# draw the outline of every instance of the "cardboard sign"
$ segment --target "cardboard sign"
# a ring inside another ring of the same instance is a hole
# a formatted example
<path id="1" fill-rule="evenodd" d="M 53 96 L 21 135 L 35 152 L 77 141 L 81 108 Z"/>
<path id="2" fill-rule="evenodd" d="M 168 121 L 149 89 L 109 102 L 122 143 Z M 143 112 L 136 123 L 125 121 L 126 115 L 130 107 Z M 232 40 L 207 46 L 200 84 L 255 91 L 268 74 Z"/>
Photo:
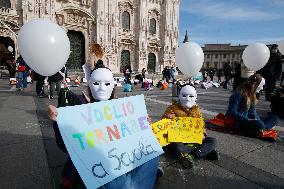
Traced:
<path id="1" fill-rule="evenodd" d="M 180 117 L 176 118 L 176 124 L 169 128 L 168 131 L 168 141 L 169 143 L 173 142 L 192 143 L 202 144 L 204 132 L 204 122 L 202 118 L 181 117 Z"/>
<path id="2" fill-rule="evenodd" d="M 167 145 L 171 143 L 172 142 L 193 143 L 201 144 L 203 140 L 204 126 L 204 122 L 203 118 L 181 117 L 177 117 L 173 120 L 169 119 L 163 119 L 159 121 L 152 124 L 151 125 L 153 131 L 162 147 Z"/>
<path id="3" fill-rule="evenodd" d="M 168 140 L 168 130 L 171 126 L 172 125 L 176 123 L 170 119 L 163 119 L 159 121 L 152 124 L 151 125 L 153 131 L 157 138 L 159 142 L 162 147 L 167 145 L 170 143 L 166 140 Z"/>
<path id="4" fill-rule="evenodd" d="M 162 154 L 163 151 L 152 131 L 147 119 L 148 116 L 143 95 L 129 97 L 75 106 L 71 106 L 62 108 L 58 108 L 58 126 L 68 152 L 76 168 L 87 188 L 97 188 L 130 171 L 150 160 Z"/>

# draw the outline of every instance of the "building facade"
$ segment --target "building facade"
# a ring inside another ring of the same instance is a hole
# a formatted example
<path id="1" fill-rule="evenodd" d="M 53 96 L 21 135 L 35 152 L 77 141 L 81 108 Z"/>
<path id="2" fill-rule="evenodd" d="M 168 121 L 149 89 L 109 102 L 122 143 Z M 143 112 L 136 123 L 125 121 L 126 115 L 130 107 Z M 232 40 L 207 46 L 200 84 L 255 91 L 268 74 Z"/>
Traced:
<path id="1" fill-rule="evenodd" d="M 132 70 L 137 71 L 141 71 L 144 67 L 150 72 L 160 72 L 163 67 L 168 65 L 171 66 L 175 65 L 175 51 L 178 45 L 178 34 L 179 10 L 180 0 L 0 0 L 0 50 L 4 54 L 8 54 L 7 47 L 10 46 L 14 48 L 17 55 L 17 33 L 20 29 L 22 25 L 32 19 L 41 18 L 48 18 L 60 25 L 67 33 L 71 46 L 71 53 L 66 65 L 70 70 L 78 70 L 87 61 L 89 61 L 89 54 L 88 50 L 90 43 L 97 43 L 102 45 L 105 53 L 104 62 L 114 73 L 122 72 L 127 66 L 131 66 Z M 3 54 L 2 59 L 6 57 Z"/>
<path id="2" fill-rule="evenodd" d="M 247 45 L 244 45 L 232 46 L 229 44 L 204 44 L 206 45 L 203 47 L 204 57 L 205 55 L 204 60 L 203 69 L 223 69 L 225 63 L 229 63 L 231 67 L 234 68 L 237 63 L 241 63 L 242 56 L 243 52 Z"/>

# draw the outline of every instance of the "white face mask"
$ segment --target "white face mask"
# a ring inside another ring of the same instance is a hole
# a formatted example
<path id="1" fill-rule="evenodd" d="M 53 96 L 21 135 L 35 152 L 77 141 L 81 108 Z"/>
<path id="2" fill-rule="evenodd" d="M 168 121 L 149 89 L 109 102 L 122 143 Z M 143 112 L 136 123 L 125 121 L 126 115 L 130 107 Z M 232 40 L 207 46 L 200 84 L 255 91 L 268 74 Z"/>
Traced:
<path id="1" fill-rule="evenodd" d="M 258 93 L 262 90 L 264 85 L 265 85 L 265 80 L 263 77 L 262 79 L 256 90 L 256 93 Z"/>
<path id="2" fill-rule="evenodd" d="M 94 99 L 98 101 L 104 101 L 109 99 L 112 93 L 114 86 L 114 81 L 112 72 L 108 69 L 104 68 L 101 68 L 94 70 L 91 75 L 89 82 L 89 85 L 91 93 Z"/>
<path id="3" fill-rule="evenodd" d="M 187 85 L 183 87 L 182 88 L 179 95 L 179 100 L 182 106 L 187 107 L 185 108 L 190 108 L 195 105 L 196 105 L 197 95 L 195 88 L 191 86 Z"/>

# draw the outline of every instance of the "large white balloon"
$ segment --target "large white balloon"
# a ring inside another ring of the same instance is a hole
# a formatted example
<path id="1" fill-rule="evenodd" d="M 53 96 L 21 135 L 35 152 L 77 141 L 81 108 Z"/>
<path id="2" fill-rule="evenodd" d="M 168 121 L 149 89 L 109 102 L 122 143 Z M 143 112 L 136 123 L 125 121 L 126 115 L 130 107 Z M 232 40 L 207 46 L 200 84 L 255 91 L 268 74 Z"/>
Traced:
<path id="1" fill-rule="evenodd" d="M 265 65 L 268 61 L 270 56 L 270 51 L 268 47 L 265 44 L 261 43 L 255 43 L 247 46 L 244 51 L 242 57 L 244 63 L 249 70 L 256 71 L 260 69 L 265 66 Z"/>
<path id="2" fill-rule="evenodd" d="M 184 74 L 193 77 L 197 75 L 201 68 L 203 64 L 204 60 L 204 54 L 202 48 L 197 44 L 193 42 L 186 42 L 176 49 L 176 63 L 179 69 Z"/>
<path id="3" fill-rule="evenodd" d="M 67 35 L 65 31 L 59 26 L 50 20 L 48 19 L 34 19 L 23 25 L 20 30 L 18 37 L 18 41 L 19 49 L 20 53 L 27 64 L 36 72 L 44 76 L 49 76 L 54 74 L 60 70 L 65 64 L 69 56 L 70 52 L 70 43 Z"/>
<path id="4" fill-rule="evenodd" d="M 284 55 L 284 40 L 283 38 L 280 42 L 279 40 L 278 47 L 278 48 L 281 54 Z"/>
<path id="5" fill-rule="evenodd" d="M 9 46 L 8 45 L 8 50 L 9 52 L 13 52 L 13 47 Z"/>

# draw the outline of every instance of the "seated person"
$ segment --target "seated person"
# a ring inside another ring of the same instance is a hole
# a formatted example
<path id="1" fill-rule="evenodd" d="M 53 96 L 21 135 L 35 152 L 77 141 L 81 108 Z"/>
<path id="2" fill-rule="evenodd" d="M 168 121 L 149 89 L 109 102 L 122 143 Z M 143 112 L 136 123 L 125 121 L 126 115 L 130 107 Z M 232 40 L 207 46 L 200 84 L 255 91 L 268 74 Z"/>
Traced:
<path id="1" fill-rule="evenodd" d="M 269 117 L 263 118 L 259 117 L 256 111 L 255 107 L 257 103 L 256 93 L 257 93 L 262 89 L 265 84 L 265 79 L 259 74 L 254 74 L 233 93 L 230 98 L 229 101 L 228 109 L 226 113 L 226 117 L 231 117 L 233 124 L 232 122 L 234 128 L 242 129 L 250 134 L 256 134 L 263 130 L 271 129 L 277 124 L 278 120 L 277 116 L 271 114 L 267 116 Z"/>
<path id="2" fill-rule="evenodd" d="M 114 95 L 114 81 L 112 72 L 108 69 L 101 66 L 94 69 L 90 74 L 89 72 L 90 77 L 88 81 L 88 93 L 81 95 L 77 95 L 70 91 L 66 94 L 59 97 L 59 102 L 62 102 L 63 106 L 70 105 L 77 105 L 91 103 L 95 103 L 99 101 L 104 101 L 108 100 L 113 99 Z M 124 189 L 128 188 L 147 189 L 151 189 L 153 186 L 156 179 L 157 170 L 158 166 L 159 158 L 155 158 L 140 166 L 100 187 L 106 189 Z M 83 183 L 75 167 L 72 162 L 70 157 L 68 157 L 62 173 L 62 181 L 61 188 L 66 189 L 73 189 L 82 187 Z M 56 122 L 58 113 L 56 107 L 50 105 L 48 108 L 49 117 L 54 123 L 54 128 L 57 144 L 61 148 L 63 152 L 68 153 L 65 146 L 62 138 L 60 134 L 58 126 Z M 65 97 L 66 96 L 65 100 L 60 99 Z"/>
<path id="3" fill-rule="evenodd" d="M 219 158 L 218 152 L 215 150 L 217 142 L 215 138 L 209 137 L 206 136 L 206 132 L 204 135 L 203 144 L 186 144 L 178 142 L 172 143 L 167 146 L 168 147 L 179 155 L 182 165 L 186 168 L 193 168 L 193 158 L 207 158 L 211 160 L 218 160 Z M 181 88 L 178 102 L 174 102 L 172 105 L 167 108 L 163 116 L 165 118 L 172 119 L 176 117 L 185 117 L 202 118 L 202 114 L 199 107 L 196 103 L 197 98 L 197 94 L 195 88 L 190 85 L 186 85 Z"/>

